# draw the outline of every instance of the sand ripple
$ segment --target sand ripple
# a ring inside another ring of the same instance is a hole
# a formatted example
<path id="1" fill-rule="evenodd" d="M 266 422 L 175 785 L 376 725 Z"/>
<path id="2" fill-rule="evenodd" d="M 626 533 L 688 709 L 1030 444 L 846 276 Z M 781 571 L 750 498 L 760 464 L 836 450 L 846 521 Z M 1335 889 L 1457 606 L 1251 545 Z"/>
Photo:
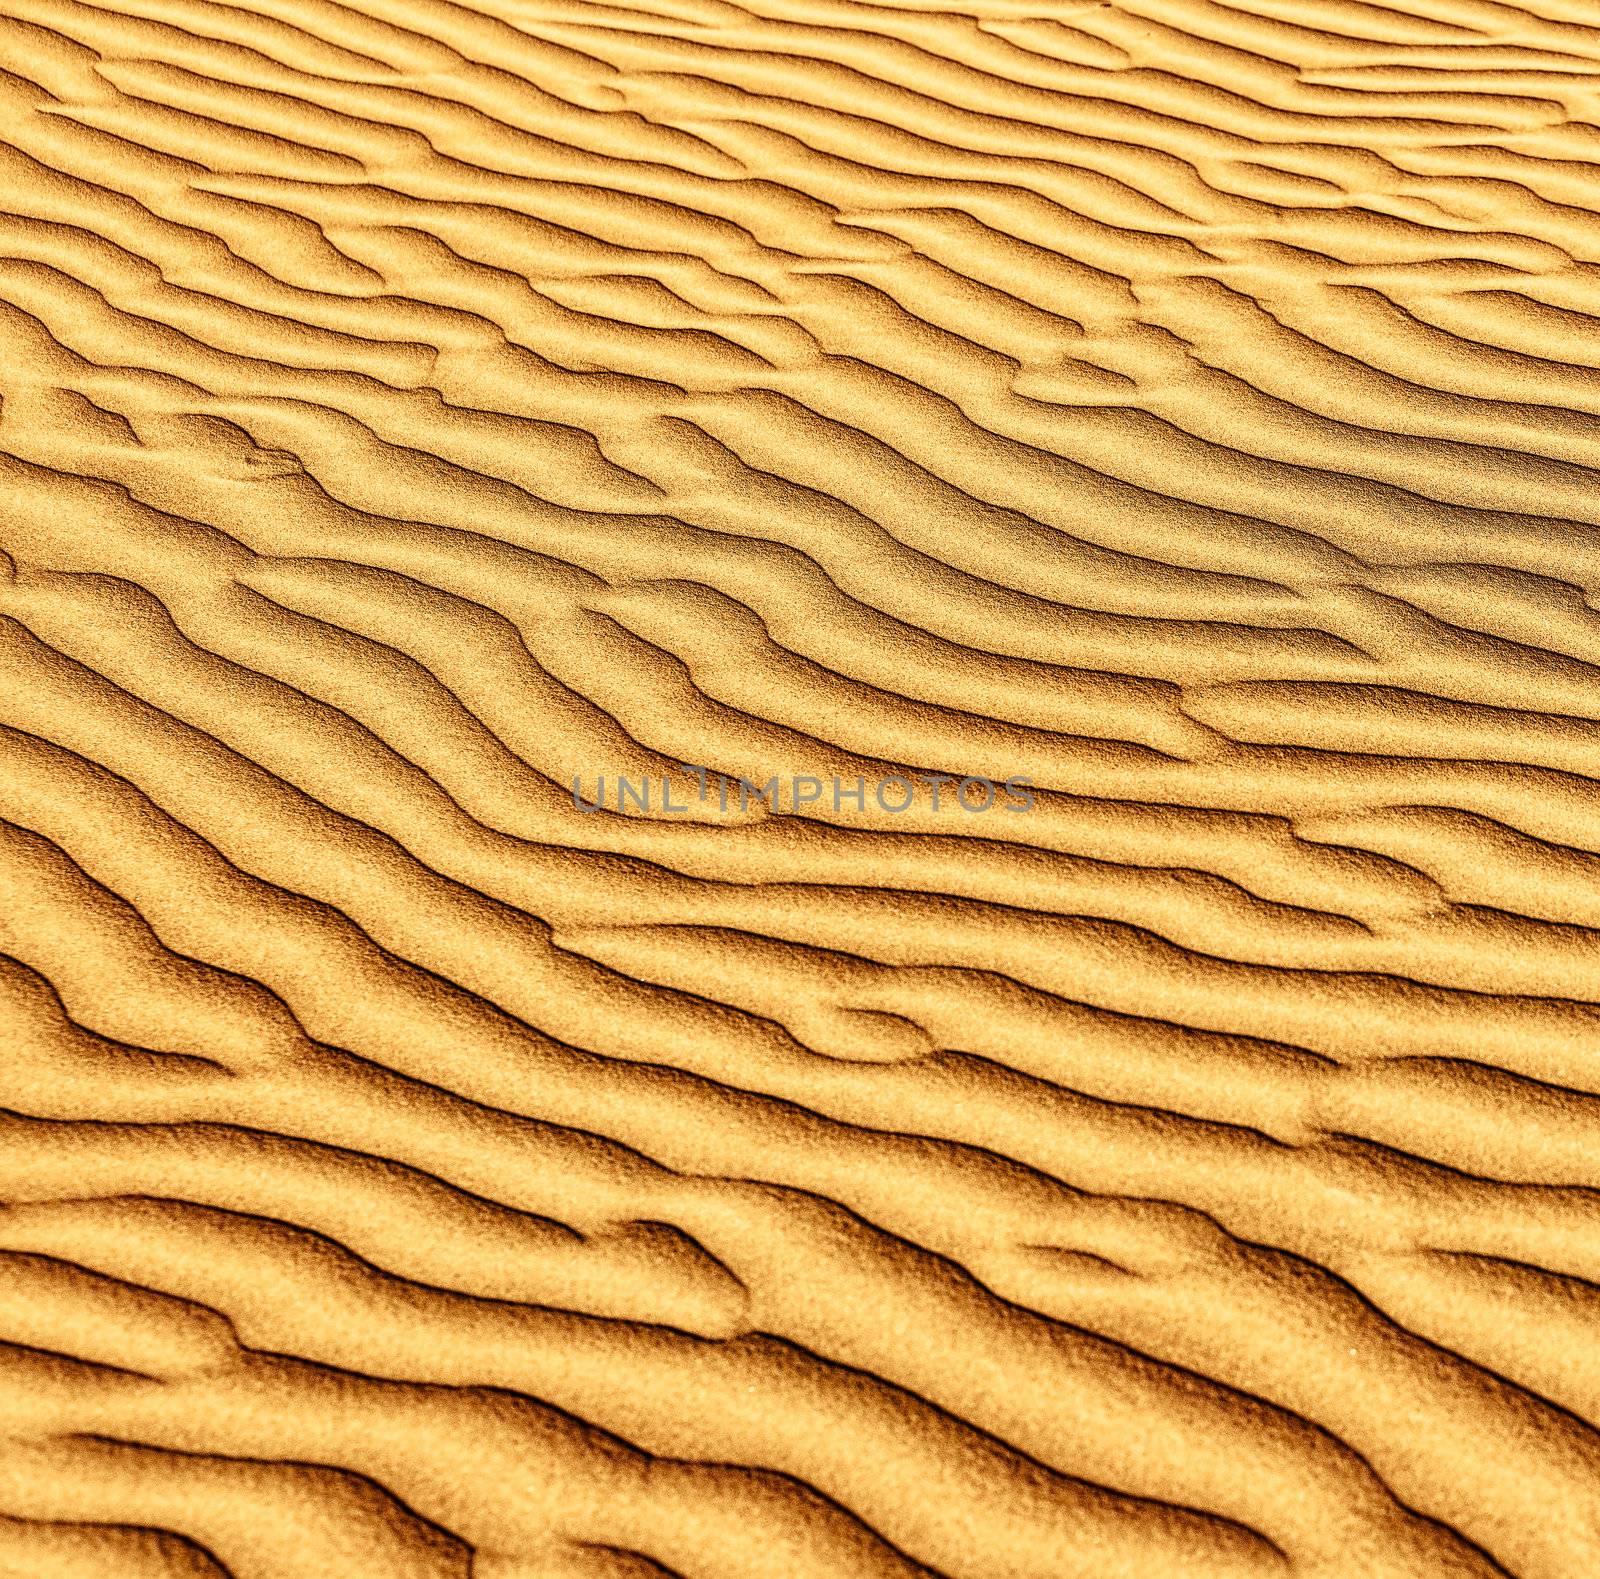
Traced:
<path id="1" fill-rule="evenodd" d="M 7 0 L 0 27 L 0 1349 L 0 1573 L 28 1579 L 821 1579 L 1573 1579 L 1600 1569 L 1600 261 L 1600 27 L 1591 0 L 1134 0 L 1049 6 L 734 0 Z M 1026 814 L 932 803 L 719 804 L 683 765 L 732 780 L 1031 779 Z M 571 787 L 622 777 L 688 798 L 688 811 L 583 811 Z"/>

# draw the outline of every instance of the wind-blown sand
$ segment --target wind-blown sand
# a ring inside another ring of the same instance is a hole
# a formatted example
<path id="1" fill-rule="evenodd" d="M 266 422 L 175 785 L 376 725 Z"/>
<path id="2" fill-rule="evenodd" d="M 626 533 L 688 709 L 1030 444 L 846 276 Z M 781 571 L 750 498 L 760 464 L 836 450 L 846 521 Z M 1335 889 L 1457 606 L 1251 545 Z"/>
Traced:
<path id="1" fill-rule="evenodd" d="M 0 1028 L 0 1574 L 28 1579 L 660 1579 L 1572 1579 L 1600 1571 L 1600 615 L 1600 16 L 1591 0 L 1114 0 L 1113 4 L 495 0 L 6 0 L 0 28 Z M 910 773 L 1033 782 L 983 810 L 878 805 L 872 787 Z M 716 777 L 818 781 L 808 805 L 719 804 Z M 617 775 L 688 807 L 615 810 Z"/>

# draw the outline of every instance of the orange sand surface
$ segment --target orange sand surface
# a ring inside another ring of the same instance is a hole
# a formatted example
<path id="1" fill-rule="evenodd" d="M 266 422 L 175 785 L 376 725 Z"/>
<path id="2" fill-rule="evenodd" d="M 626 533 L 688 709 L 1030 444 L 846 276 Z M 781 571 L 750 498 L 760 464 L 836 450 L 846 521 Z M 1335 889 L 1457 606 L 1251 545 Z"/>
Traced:
<path id="1" fill-rule="evenodd" d="M 1580 1579 L 1600 1573 L 1600 15 L 1596 0 L 638 0 L 2 0 L 0 64 L 0 1576 L 16 1579 Z"/>

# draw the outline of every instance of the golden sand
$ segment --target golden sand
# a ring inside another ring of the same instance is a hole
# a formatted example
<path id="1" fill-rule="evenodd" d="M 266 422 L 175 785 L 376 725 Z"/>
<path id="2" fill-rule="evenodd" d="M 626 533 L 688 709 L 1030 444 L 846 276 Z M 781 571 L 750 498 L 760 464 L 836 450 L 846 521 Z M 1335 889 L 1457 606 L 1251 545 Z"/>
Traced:
<path id="1" fill-rule="evenodd" d="M 1600 1572 L 1600 319 L 1600 9 L 1593 0 L 979 0 L 946 9 L 905 0 L 3 0 L 0 37 L 0 1574 L 9 1579 L 1580 1579 Z"/>

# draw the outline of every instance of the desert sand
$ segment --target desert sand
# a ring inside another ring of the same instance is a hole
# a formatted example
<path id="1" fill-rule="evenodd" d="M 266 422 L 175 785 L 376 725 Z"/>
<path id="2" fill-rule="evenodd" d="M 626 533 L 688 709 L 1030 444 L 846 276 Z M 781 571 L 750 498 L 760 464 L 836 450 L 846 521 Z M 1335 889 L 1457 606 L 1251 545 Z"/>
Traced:
<path id="1" fill-rule="evenodd" d="M 0 36 L 0 1574 L 15 1579 L 1576 1579 L 1600 1572 L 1600 17 L 1593 0 L 977 0 L 947 7 L 900 0 L 4 0 Z"/>

